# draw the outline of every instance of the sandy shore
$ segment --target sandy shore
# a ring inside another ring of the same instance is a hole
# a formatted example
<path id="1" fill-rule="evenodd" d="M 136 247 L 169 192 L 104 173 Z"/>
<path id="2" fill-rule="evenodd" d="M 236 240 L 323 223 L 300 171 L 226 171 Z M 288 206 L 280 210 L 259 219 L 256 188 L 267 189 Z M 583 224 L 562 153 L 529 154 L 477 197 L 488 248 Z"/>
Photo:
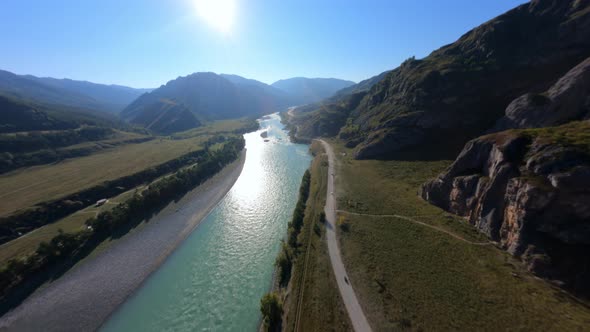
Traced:
<path id="1" fill-rule="evenodd" d="M 165 259 L 197 226 L 229 191 L 241 173 L 247 152 L 243 151 L 240 159 L 225 168 L 214 177 L 190 192 L 177 202 L 169 205 L 144 225 L 126 235 L 95 256 L 79 264 L 60 278 L 32 295 L 19 306 L 0 318 L 0 330 L 19 331 L 81 331 L 96 330 L 108 317 Z"/>

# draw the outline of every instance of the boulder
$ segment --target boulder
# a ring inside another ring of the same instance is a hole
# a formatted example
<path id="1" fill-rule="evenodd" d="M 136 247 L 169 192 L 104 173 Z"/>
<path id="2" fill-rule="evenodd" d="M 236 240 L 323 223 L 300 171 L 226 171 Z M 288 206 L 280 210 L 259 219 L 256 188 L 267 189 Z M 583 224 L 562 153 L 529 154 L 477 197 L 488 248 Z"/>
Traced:
<path id="1" fill-rule="evenodd" d="M 548 90 L 542 94 L 528 93 L 517 98 L 508 105 L 505 112 L 505 116 L 499 120 L 494 129 L 496 131 L 514 128 L 532 128 L 561 125 L 570 121 L 584 119 L 590 115 L 590 58 L 588 58 L 572 69 Z"/>

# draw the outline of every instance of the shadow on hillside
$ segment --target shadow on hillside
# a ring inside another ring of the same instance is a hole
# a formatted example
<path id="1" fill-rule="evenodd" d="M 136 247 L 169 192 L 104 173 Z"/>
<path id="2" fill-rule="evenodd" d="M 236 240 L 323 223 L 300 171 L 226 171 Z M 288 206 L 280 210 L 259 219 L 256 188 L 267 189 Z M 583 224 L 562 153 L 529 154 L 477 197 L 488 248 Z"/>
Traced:
<path id="1" fill-rule="evenodd" d="M 375 159 L 380 160 L 411 161 L 428 161 L 451 160 L 455 160 L 469 140 L 463 135 L 451 135 L 447 133 L 433 133 L 424 139 L 424 143 L 385 154 Z"/>

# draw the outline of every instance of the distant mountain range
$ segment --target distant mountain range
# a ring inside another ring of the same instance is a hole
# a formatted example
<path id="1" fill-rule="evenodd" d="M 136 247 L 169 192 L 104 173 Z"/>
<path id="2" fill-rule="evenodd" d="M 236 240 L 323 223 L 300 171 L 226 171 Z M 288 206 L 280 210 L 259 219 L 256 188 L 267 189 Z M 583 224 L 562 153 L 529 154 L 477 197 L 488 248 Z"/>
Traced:
<path id="1" fill-rule="evenodd" d="M 390 71 L 385 71 L 385 72 L 362 81 L 358 83 L 341 89 L 336 92 L 334 96 L 343 96 L 358 93 L 367 92 L 377 83 L 384 79 Z"/>
<path id="2" fill-rule="evenodd" d="M 116 85 L 106 85 L 67 79 L 43 78 L 27 75 L 19 75 L 6 71 L 0 70 L 0 94 L 14 98 L 24 100 L 34 101 L 36 103 L 50 105 L 62 105 L 76 108 L 113 113 L 117 113 L 142 94 L 151 90 L 149 89 L 136 89 L 128 87 Z"/>
<path id="3" fill-rule="evenodd" d="M 28 131 L 53 130 L 61 130 L 78 128 L 83 125 L 92 126 L 123 128 L 129 127 L 128 125 L 119 120 L 117 116 L 113 114 L 61 105 L 50 105 L 0 94 L 0 133 L 10 133 Z"/>
<path id="4" fill-rule="evenodd" d="M 98 84 L 90 82 L 67 79 L 43 78 L 30 75 L 20 75 L 0 70 L 0 95 L 4 112 L 3 117 L 3 132 L 25 130 L 46 129 L 68 127 L 99 121 L 116 122 L 118 117 L 131 124 L 141 126 L 161 134 L 168 134 L 193 128 L 210 121 L 250 116 L 254 117 L 282 110 L 290 106 L 308 104 L 332 96 L 340 90 L 354 86 L 354 82 L 336 79 L 312 78 L 295 78 L 278 81 L 270 85 L 255 80 L 228 74 L 217 74 L 209 72 L 196 73 L 183 77 L 179 77 L 156 89 L 136 89 L 124 86 Z M 25 118 L 30 119 L 31 123 L 26 124 Z M 15 111 L 27 109 L 23 112 Z"/>
<path id="5" fill-rule="evenodd" d="M 311 78 L 298 77 L 294 78 L 286 79 L 274 82 L 271 86 L 285 92 L 293 98 L 293 105 L 302 105 L 317 102 L 332 96 L 338 91 L 349 87 L 355 85 L 355 82 L 331 78 Z"/>
<path id="6" fill-rule="evenodd" d="M 223 74 L 219 75 L 211 72 L 203 72 L 177 78 L 154 90 L 141 96 L 122 111 L 121 116 L 124 120 L 134 124 L 143 126 L 154 131 L 166 134 L 187 129 L 208 121 L 261 115 L 279 111 L 293 105 L 297 105 L 314 101 L 331 96 L 342 88 L 350 86 L 353 82 L 334 79 L 318 79 L 296 78 L 277 82 L 272 85 L 234 75 Z"/>

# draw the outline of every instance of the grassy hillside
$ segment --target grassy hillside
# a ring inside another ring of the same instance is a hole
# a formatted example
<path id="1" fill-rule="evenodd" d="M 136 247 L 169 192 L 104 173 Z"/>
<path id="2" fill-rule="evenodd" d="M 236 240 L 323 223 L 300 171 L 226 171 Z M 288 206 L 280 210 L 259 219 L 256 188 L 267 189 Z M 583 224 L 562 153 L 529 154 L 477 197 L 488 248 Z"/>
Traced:
<path id="1" fill-rule="evenodd" d="M 141 126 L 153 132 L 165 135 L 194 128 L 200 126 L 201 122 L 196 117 L 187 107 L 172 100 L 163 98 L 145 106 L 144 110 L 135 117 L 132 121 L 133 124 Z"/>
<path id="2" fill-rule="evenodd" d="M 338 158 L 336 184 L 339 209 L 347 212 L 340 212 L 338 233 L 341 249 L 350 280 L 374 330 L 396 330 L 401 329 L 424 330 L 535 330 L 541 326 L 546 330 L 583 330 L 590 322 L 590 309 L 549 284 L 532 276 L 513 258 L 494 246 L 487 244 L 487 239 L 463 221 L 420 199 L 416 193 L 423 182 L 435 176 L 449 165 L 451 161 L 354 161 L 352 150 L 335 143 Z"/>
<path id="3" fill-rule="evenodd" d="M 122 145 L 146 142 L 156 137 L 136 133 L 120 131 L 107 127 L 84 126 L 76 129 L 49 131 L 38 131 L 4 134 L 0 134 L 0 155 L 0 174 L 15 170 L 20 168 L 53 163 L 68 159 L 85 156 Z"/>
<path id="4" fill-rule="evenodd" d="M 350 118 L 350 111 L 355 108 L 364 96 L 366 92 L 361 92 L 342 96 L 327 101 L 295 108 L 287 114 L 287 122 L 292 130 L 291 134 L 293 138 L 304 141 L 319 136 L 329 137 L 338 135 L 341 130 L 349 135 L 351 133 L 350 129 L 354 126 Z"/>
<path id="5" fill-rule="evenodd" d="M 0 132 L 5 133 L 25 131 L 36 130 L 56 130 L 76 128 L 79 124 L 75 121 L 69 120 L 54 114 L 50 114 L 36 106 L 18 99 L 0 94 L 0 127 Z"/>
<path id="6" fill-rule="evenodd" d="M 46 77 L 38 77 L 27 75 L 25 78 L 53 87 L 57 89 L 90 97 L 98 103 L 102 109 L 106 110 L 113 113 L 117 113 L 142 94 L 151 91 L 151 89 L 137 89 L 125 86 L 99 84 L 86 81 L 80 81 L 68 79 L 58 79 Z"/>

